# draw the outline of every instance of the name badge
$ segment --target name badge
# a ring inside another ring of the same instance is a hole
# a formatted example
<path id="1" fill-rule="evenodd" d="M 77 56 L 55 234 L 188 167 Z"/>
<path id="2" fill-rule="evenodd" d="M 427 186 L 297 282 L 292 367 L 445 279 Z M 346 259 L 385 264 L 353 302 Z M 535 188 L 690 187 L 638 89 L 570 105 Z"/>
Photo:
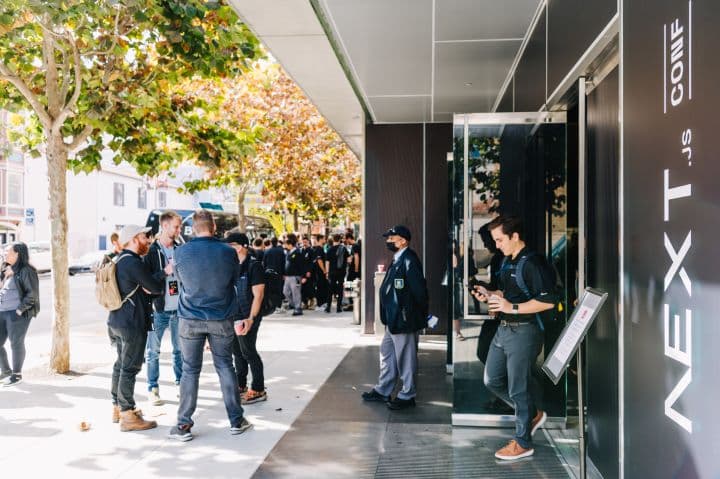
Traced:
<path id="1" fill-rule="evenodd" d="M 394 287 L 397 289 L 403 289 L 404 287 L 404 279 L 400 278 L 394 280 Z"/>

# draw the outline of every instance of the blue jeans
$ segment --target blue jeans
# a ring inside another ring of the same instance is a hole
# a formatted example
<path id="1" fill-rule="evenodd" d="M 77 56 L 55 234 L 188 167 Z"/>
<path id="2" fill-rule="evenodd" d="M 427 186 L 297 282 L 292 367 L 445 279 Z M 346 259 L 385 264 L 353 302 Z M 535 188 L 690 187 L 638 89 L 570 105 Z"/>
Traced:
<path id="1" fill-rule="evenodd" d="M 146 355 L 148 391 L 158 386 L 159 374 L 159 359 L 162 339 L 165 331 L 169 326 L 173 352 L 173 367 L 176 383 L 180 382 L 182 374 L 182 355 L 180 350 L 178 334 L 178 321 L 176 312 L 157 312 L 153 313 L 153 326 L 154 330 L 148 332 Z"/>
<path id="2" fill-rule="evenodd" d="M 196 409 L 199 383 L 199 375 L 202 367 L 204 346 L 206 339 L 209 343 L 212 354 L 214 366 L 219 378 L 221 390 L 226 410 L 231 426 L 235 426 L 241 423 L 243 416 L 243 410 L 241 406 L 238 386 L 232 359 L 233 344 L 236 338 L 232 319 L 217 321 L 184 319 L 180 318 L 179 323 L 179 333 L 183 362 L 183 368 L 180 386 L 180 401 L 178 411 L 178 426 L 186 425 L 193 426 L 192 416 Z"/>
<path id="3" fill-rule="evenodd" d="M 537 368 L 535 364 L 536 359 L 541 350 L 543 341 L 543 334 L 534 320 L 525 324 L 513 326 L 499 326 L 490 346 L 484 373 L 484 382 L 490 391 L 514 408 L 516 421 L 515 439 L 522 448 L 531 448 L 530 423 L 536 414 L 541 400 L 541 388 L 537 378 Z"/>

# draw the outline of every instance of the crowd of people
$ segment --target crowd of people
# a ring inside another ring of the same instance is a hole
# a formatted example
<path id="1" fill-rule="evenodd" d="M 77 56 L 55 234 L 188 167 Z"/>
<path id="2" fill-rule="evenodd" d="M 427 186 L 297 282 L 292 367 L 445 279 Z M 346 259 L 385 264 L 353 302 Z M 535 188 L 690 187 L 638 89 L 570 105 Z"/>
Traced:
<path id="1" fill-rule="evenodd" d="M 304 309 L 317 307 L 329 312 L 332 298 L 337 298 L 337 312 L 342 310 L 343 282 L 360 276 L 360 248 L 351 232 L 335 235 L 326 243 L 323 235 L 299 238 L 293 233 L 280 238 L 257 238 L 251 243 L 246 233 L 230 232 L 222 239 L 216 238 L 216 226 L 211 212 L 199 210 L 192 215 L 194 239 L 184 244 L 179 243 L 181 217 L 171 210 L 160 215 L 160 234 L 152 240 L 149 227 L 128 224 L 113 238 L 114 250 L 109 267 L 113 267 L 121 304 L 109 313 L 108 332 L 117 354 L 111 381 L 112 421 L 120 424 L 121 431 L 137 431 L 157 427 L 156 421 L 146 420 L 136 405 L 134 397 L 135 381 L 143 362 L 147 363 L 148 396 L 153 405 L 163 405 L 159 387 L 159 362 L 160 348 L 165 331 L 170 333 L 175 384 L 179 386 L 179 405 L 176 424 L 169 432 L 169 438 L 185 441 L 192 439 L 193 415 L 197 405 L 198 385 L 204 349 L 209 348 L 219 380 L 232 434 L 241 434 L 252 427 L 244 416 L 243 406 L 267 400 L 262 359 L 257 350 L 257 339 L 264 311 L 268 315 L 266 296 L 266 275 L 275 275 L 283 281 L 283 292 L 292 315 L 301 315 Z"/>

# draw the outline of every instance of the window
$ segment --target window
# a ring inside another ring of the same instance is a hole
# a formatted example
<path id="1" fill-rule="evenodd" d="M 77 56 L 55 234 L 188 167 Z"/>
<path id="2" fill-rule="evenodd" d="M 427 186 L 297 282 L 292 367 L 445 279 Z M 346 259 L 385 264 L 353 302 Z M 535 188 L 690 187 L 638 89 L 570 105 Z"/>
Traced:
<path id="1" fill-rule="evenodd" d="M 125 205 L 124 190 L 124 184 L 120 183 L 114 183 L 113 185 L 114 203 L 113 201 L 114 206 L 121 206 L 121 207 Z"/>
<path id="2" fill-rule="evenodd" d="M 146 209 L 147 205 L 147 190 L 141 187 L 138 187 L 137 190 L 138 195 L 137 196 L 137 207 L 140 209 Z"/>
<path id="3" fill-rule="evenodd" d="M 163 208 L 167 207 L 167 192 L 163 191 L 159 191 L 158 194 L 158 207 Z"/>
<path id="4" fill-rule="evenodd" d="M 22 175 L 15 173 L 8 173 L 8 204 L 13 205 L 23 205 L 23 188 Z"/>

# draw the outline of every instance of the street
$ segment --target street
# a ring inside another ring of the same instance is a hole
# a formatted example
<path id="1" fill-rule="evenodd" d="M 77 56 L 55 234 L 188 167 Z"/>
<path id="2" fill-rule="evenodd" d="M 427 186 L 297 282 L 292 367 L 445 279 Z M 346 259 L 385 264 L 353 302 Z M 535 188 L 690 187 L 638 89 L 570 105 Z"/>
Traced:
<path id="1" fill-rule="evenodd" d="M 109 345 L 106 322 L 108 313 L 95 300 L 95 274 L 79 274 L 70 277 L 70 331 L 71 369 L 76 372 L 88 370 L 101 365 L 110 364 L 113 360 L 113 352 Z M 39 378 L 47 375 L 47 368 L 52 341 L 52 280 L 50 274 L 42 274 L 40 278 L 40 303 L 41 307 L 39 315 L 31 321 L 26 339 L 27 354 L 23 372 L 25 377 Z"/>
<path id="2" fill-rule="evenodd" d="M 86 273 L 70 276 L 70 329 L 82 328 L 98 324 L 104 325 L 107 318 L 107 312 L 97 302 L 95 298 L 95 275 Z M 40 279 L 40 299 L 41 309 L 39 315 L 32 321 L 28 334 L 28 338 L 39 335 L 50 333 L 52 318 L 52 280 L 50 274 L 41 274 Z"/>

